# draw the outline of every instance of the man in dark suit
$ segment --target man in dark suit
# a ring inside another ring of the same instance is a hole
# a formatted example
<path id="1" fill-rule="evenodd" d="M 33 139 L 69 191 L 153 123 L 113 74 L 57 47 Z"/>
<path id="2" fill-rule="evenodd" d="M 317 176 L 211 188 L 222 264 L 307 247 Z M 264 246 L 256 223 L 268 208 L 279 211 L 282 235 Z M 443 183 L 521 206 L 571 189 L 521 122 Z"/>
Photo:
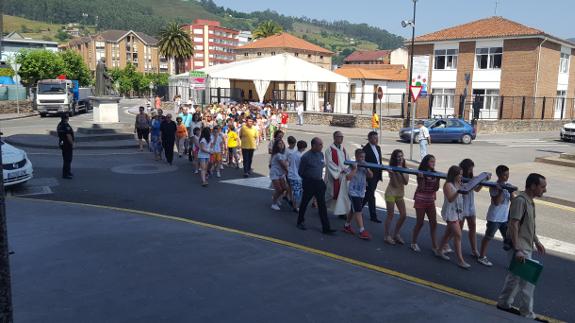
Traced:
<path id="1" fill-rule="evenodd" d="M 382 170 L 372 169 L 373 177 L 367 179 L 367 186 L 365 196 L 363 202 L 363 207 L 368 204 L 370 216 L 370 220 L 373 222 L 380 223 L 383 222 L 377 218 L 376 207 L 375 192 L 377 188 L 377 184 L 382 180 Z M 368 135 L 368 143 L 362 148 L 365 153 L 365 161 L 371 163 L 382 164 L 382 158 L 381 149 L 378 144 L 378 135 L 376 131 L 371 131 Z"/>

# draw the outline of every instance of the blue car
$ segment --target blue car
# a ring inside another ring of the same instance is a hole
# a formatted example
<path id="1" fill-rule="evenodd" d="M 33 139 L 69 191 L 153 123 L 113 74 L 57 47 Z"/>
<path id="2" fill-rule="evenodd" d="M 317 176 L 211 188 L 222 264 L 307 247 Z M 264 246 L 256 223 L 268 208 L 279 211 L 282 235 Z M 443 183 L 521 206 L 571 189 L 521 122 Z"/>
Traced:
<path id="1" fill-rule="evenodd" d="M 431 142 L 460 142 L 464 144 L 470 144 L 476 137 L 476 132 L 471 124 L 461 119 L 450 118 L 448 119 L 431 119 L 424 121 L 426 126 L 429 130 L 431 138 Z M 411 139 L 411 133 L 412 127 L 402 128 L 399 133 L 400 140 L 409 142 Z M 419 132 L 419 128 L 414 128 L 414 142 L 417 142 L 417 136 Z"/>

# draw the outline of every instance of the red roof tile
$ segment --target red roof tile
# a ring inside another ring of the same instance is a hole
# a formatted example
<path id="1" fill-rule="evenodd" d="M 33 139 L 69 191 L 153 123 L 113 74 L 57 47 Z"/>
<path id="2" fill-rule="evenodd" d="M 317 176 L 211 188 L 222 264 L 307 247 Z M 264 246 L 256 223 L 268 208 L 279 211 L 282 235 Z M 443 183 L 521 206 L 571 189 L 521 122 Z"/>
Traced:
<path id="1" fill-rule="evenodd" d="M 435 32 L 416 37 L 415 41 L 420 42 L 441 41 L 448 40 L 471 39 L 493 38 L 547 35 L 543 31 L 500 17 L 495 16 L 452 27 Z"/>
<path id="2" fill-rule="evenodd" d="M 344 62 L 348 63 L 352 62 L 371 61 L 383 60 L 384 59 L 390 55 L 391 51 L 387 50 L 375 50 L 373 51 L 356 51 L 351 54 L 344 59 Z"/>
<path id="3" fill-rule="evenodd" d="M 282 48 L 297 49 L 304 50 L 333 55 L 333 52 L 311 43 L 288 33 L 283 33 L 257 40 L 242 46 L 237 47 L 237 50 L 241 51 L 243 49 L 252 49 L 275 48 Z"/>

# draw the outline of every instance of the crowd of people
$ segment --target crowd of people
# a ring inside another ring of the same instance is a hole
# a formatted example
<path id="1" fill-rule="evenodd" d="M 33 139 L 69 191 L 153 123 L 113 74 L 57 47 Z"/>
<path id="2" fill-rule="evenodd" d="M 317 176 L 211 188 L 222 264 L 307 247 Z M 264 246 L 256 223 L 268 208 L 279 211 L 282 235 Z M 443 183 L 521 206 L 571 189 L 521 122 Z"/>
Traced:
<path id="1" fill-rule="evenodd" d="M 375 194 L 378 184 L 384 178 L 382 169 L 365 167 L 364 162 L 383 164 L 383 157 L 375 125 L 368 135 L 368 143 L 362 148 L 354 151 L 355 162 L 348 166 L 344 163 L 351 159 L 343 145 L 343 132 L 333 132 L 333 142 L 324 151 L 323 142 L 318 136 L 311 140 L 309 150 L 307 142 L 289 135 L 284 142 L 289 117 L 287 113 L 270 105 L 260 106 L 234 104 L 209 106 L 203 109 L 180 103 L 176 106 L 177 112 L 175 122 L 170 112 L 166 114 L 159 108 L 153 109 L 150 117 L 142 106 L 135 122 L 135 130 L 140 141 L 139 149 L 143 150 L 146 143 L 158 161 L 164 159 L 172 165 L 175 147 L 179 158 L 186 156 L 193 164 L 194 172 L 200 174 L 201 185 L 207 188 L 209 176 L 220 177 L 225 165 L 238 169 L 243 165 L 243 177 L 251 177 L 254 152 L 261 142 L 269 141 L 269 176 L 273 190 L 271 208 L 279 212 L 285 206 L 298 214 L 296 227 L 306 231 L 305 216 L 310 201 L 319 212 L 323 233 L 330 235 L 336 232 L 330 225 L 328 211 L 343 220 L 342 232 L 366 240 L 371 239 L 362 215 L 364 206 L 368 205 L 370 222 L 381 223 L 377 216 Z M 450 260 L 448 254 L 454 252 L 459 268 L 468 269 L 472 266 L 464 258 L 462 248 L 462 231 L 466 221 L 471 253 L 478 263 L 489 267 L 493 265 L 487 256 L 488 245 L 498 230 L 512 256 L 521 260 L 530 259 L 534 248 L 543 254 L 545 250 L 535 234 L 533 198 L 542 196 L 546 187 L 545 177 L 533 173 L 527 178 L 525 191 L 515 195 L 504 188 L 509 176 L 509 168 L 503 164 L 496 168 L 497 185 L 489 190 L 491 201 L 487 214 L 487 229 L 478 248 L 477 242 L 475 198 L 474 193 L 482 189 L 479 185 L 465 195 L 460 192 L 464 178 L 474 178 L 474 164 L 471 159 L 465 159 L 449 168 L 442 190 L 444 197 L 440 215 L 447 224 L 443 235 L 439 239 L 437 229 L 436 195 L 440 188 L 440 178 L 423 174 L 435 171 L 436 158 L 428 153 L 420 161 L 414 200 L 416 222 L 411 231 L 409 248 L 415 252 L 421 252 L 418 242 L 419 234 L 428 218 L 432 251 L 438 258 Z M 384 195 L 387 212 L 383 230 L 385 243 L 392 245 L 405 245 L 401 232 L 406 219 L 405 187 L 409 182 L 409 175 L 396 171 L 387 171 L 388 182 Z M 521 293 L 520 315 L 533 316 L 532 305 L 533 287 L 509 274 L 498 305 L 501 309 L 509 309 L 517 290 Z M 398 149 L 391 153 L 388 165 L 406 168 L 404 153 Z"/>

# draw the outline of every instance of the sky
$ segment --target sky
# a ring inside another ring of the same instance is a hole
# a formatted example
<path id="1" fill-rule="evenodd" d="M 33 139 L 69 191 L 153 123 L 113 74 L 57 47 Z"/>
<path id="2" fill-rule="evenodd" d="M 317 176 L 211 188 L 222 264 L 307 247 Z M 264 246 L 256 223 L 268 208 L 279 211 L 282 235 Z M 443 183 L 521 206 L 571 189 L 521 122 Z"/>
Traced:
<path id="1" fill-rule="evenodd" d="M 417 4 L 416 27 L 416 36 L 475 20 L 495 15 L 496 2 L 498 2 L 497 16 L 502 16 L 509 19 L 544 31 L 549 34 L 563 38 L 575 38 L 575 28 L 568 28 L 575 12 L 575 0 L 422 0 L 418 0 Z M 257 11 L 270 9 L 282 14 L 292 16 L 303 16 L 331 21 L 336 20 L 347 20 L 354 23 L 365 23 L 385 29 L 393 33 L 408 38 L 412 35 L 410 28 L 405 29 L 401 27 L 401 21 L 413 17 L 413 2 L 409 0 L 344 0 L 319 1 L 301 0 L 214 0 L 218 5 L 245 12 Z"/>

